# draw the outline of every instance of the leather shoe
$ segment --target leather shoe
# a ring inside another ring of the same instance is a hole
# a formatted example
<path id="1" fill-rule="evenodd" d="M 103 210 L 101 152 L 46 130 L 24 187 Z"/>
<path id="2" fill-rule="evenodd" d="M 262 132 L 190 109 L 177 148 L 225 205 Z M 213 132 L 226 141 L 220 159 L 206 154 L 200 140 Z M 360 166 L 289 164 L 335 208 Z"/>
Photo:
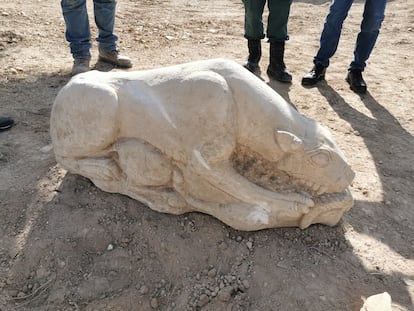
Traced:
<path id="1" fill-rule="evenodd" d="M 248 61 L 247 63 L 243 65 L 246 69 L 253 73 L 259 72 L 260 70 L 259 64 L 257 63 L 252 62 Z"/>
<path id="2" fill-rule="evenodd" d="M 350 70 L 347 75 L 346 80 L 349 83 L 350 87 L 353 91 L 357 93 L 362 94 L 366 93 L 367 87 L 365 82 L 362 76 L 362 71 L 357 69 L 353 69 L 355 70 Z"/>
<path id="3" fill-rule="evenodd" d="M 317 64 L 313 66 L 313 67 L 302 79 L 302 85 L 307 86 L 315 85 L 318 81 L 322 80 L 325 78 L 326 68 L 319 64 Z"/>
<path id="4" fill-rule="evenodd" d="M 86 72 L 90 70 L 89 64 L 90 66 L 90 60 L 88 59 L 84 59 L 76 58 L 75 60 L 74 58 L 74 63 L 72 69 L 71 75 L 74 76 L 78 74 Z"/>
<path id="5" fill-rule="evenodd" d="M 124 55 L 119 54 L 118 50 L 115 50 L 107 52 L 105 51 L 100 51 L 99 54 L 99 61 L 102 61 L 123 68 L 131 68 L 132 66 L 132 62 L 130 58 Z"/>
<path id="6" fill-rule="evenodd" d="M 12 127 L 14 123 L 14 120 L 12 118 L 4 116 L 0 116 L 0 131 L 6 130 Z"/>
<path id="7" fill-rule="evenodd" d="M 270 79 L 280 81 L 278 82 L 291 83 L 292 79 L 292 76 L 288 70 L 283 66 L 273 66 L 275 67 L 268 66 L 267 71 L 267 75 L 268 75 Z"/>

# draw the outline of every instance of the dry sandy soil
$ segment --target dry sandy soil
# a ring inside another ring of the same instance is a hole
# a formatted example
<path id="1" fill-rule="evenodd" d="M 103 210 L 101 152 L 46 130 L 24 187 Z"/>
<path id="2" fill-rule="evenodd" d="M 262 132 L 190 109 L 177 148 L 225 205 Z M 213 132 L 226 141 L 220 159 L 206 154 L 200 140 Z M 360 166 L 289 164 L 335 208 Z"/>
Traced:
<path id="1" fill-rule="evenodd" d="M 362 96 L 353 93 L 344 80 L 361 19 L 363 1 L 356 0 L 346 21 L 338 50 L 327 73 L 327 80 L 314 88 L 302 88 L 299 80 L 311 67 L 323 22 L 328 9 L 329 0 L 295 0 L 292 6 L 289 28 L 291 39 L 287 44 L 286 64 L 294 76 L 292 85 L 270 82 L 271 86 L 302 113 L 317 120 L 329 128 L 357 174 L 351 188 L 356 203 L 336 227 L 315 225 L 305 230 L 290 228 L 245 232 L 233 230 L 210 216 L 194 213 L 178 216 L 158 213 L 125 196 L 101 192 L 86 178 L 67 173 L 55 162 L 49 134 L 49 117 L 54 98 L 62 86 L 70 79 L 71 57 L 64 36 L 64 26 L 59 0 L 2 0 L 0 10 L 0 115 L 11 115 L 17 122 L 13 128 L 0 134 L 0 310 L 141 310 L 252 310 L 359 310 L 367 296 L 387 291 L 392 296 L 393 310 L 414 310 L 414 121 L 413 65 L 414 0 L 388 1 L 387 14 L 378 42 L 365 73 L 369 92 Z M 147 69 L 203 59 L 222 57 L 244 63 L 247 43 L 243 37 L 243 7 L 239 0 L 119 0 L 116 29 L 121 50 L 134 60 L 134 70 Z M 266 45 L 261 69 L 267 66 L 268 53 Z M 95 68 L 106 71 L 115 69 L 98 63 Z M 92 64 L 96 64 L 97 50 L 94 42 Z"/>

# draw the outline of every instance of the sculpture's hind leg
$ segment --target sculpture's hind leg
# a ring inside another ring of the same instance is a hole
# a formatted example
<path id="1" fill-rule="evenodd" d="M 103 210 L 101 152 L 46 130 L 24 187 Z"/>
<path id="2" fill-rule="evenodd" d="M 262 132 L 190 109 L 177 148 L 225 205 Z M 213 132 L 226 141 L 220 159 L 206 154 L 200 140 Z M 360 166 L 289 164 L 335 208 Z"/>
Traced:
<path id="1" fill-rule="evenodd" d="M 95 180 L 120 180 L 121 171 L 115 161 L 116 155 L 112 150 L 112 144 L 116 139 L 118 131 L 118 99 L 115 90 L 107 85 L 96 83 L 87 82 L 81 79 L 73 79 L 58 95 L 54 104 L 51 116 L 51 135 L 57 161 L 70 171 Z"/>
<path id="2" fill-rule="evenodd" d="M 187 212 L 191 210 L 182 196 L 173 189 L 173 172 L 174 168 L 171 159 L 151 145 L 136 138 L 132 138 L 119 141 L 113 144 L 113 149 L 117 156 L 115 161 L 121 172 L 121 180 L 97 180 L 92 178 L 93 182 L 100 188 L 109 192 L 115 192 L 125 194 L 146 204 L 151 208 L 160 212 L 179 214 Z"/>

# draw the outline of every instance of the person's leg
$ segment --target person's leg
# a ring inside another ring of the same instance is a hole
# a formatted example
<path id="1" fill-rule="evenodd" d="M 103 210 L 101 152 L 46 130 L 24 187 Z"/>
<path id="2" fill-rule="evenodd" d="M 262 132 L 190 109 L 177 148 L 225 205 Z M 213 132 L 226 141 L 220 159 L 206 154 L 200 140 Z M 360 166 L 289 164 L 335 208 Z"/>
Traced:
<path id="1" fill-rule="evenodd" d="M 108 52 L 116 50 L 116 42 L 118 38 L 114 33 L 115 17 L 117 0 L 93 0 L 94 4 L 95 22 L 98 28 L 98 35 L 96 39 L 99 44 L 99 51 L 103 51 Z"/>
<path id="2" fill-rule="evenodd" d="M 62 0 L 61 3 L 62 11 L 64 19 L 66 26 L 66 39 L 70 44 L 70 49 L 74 59 L 83 59 L 90 60 L 91 56 L 90 51 L 91 44 L 90 39 L 90 30 L 88 17 L 86 5 L 86 0 Z"/>
<path id="3" fill-rule="evenodd" d="M 332 0 L 329 8 L 329 12 L 325 20 L 324 26 L 321 34 L 319 50 L 313 60 L 314 66 L 302 79 L 302 85 L 309 86 L 316 84 L 319 81 L 325 78 L 326 69 L 329 65 L 329 60 L 335 53 L 337 49 L 341 33 L 343 22 L 347 16 L 353 2 L 353 0 Z"/>
<path id="4" fill-rule="evenodd" d="M 98 28 L 99 32 L 97 38 L 99 45 L 99 60 L 121 67 L 126 68 L 130 68 L 132 64 L 131 60 L 127 57 L 119 54 L 117 47 L 116 42 L 118 38 L 114 33 L 115 17 L 117 0 L 94 0 L 95 22 Z"/>
<path id="5" fill-rule="evenodd" d="M 244 27 L 244 37 L 249 40 L 250 39 L 262 39 L 265 37 L 262 17 L 266 0 L 243 0 L 245 10 Z"/>
<path id="6" fill-rule="evenodd" d="M 289 39 L 288 34 L 288 30 L 287 26 L 292 0 L 268 0 L 268 4 L 269 14 L 268 19 L 267 30 L 266 35 L 270 42 L 281 41 L 285 41 Z"/>
<path id="7" fill-rule="evenodd" d="M 249 53 L 247 61 L 244 67 L 250 71 L 254 73 L 260 71 L 259 62 L 261 58 L 262 54 L 261 45 L 261 41 L 264 37 L 264 30 L 262 16 L 266 0 L 243 0 L 244 8 L 245 9 L 244 30 L 245 31 L 244 36 L 248 41 L 248 51 Z"/>
<path id="8" fill-rule="evenodd" d="M 292 75 L 287 70 L 284 61 L 285 41 L 289 39 L 288 35 L 287 26 L 292 0 L 268 0 L 269 15 L 268 19 L 267 36 L 270 43 L 270 59 L 269 66 L 267 70 L 267 73 L 270 78 L 282 82 L 292 82 Z"/>
<path id="9" fill-rule="evenodd" d="M 320 46 L 318 52 L 314 59 L 314 63 L 315 65 L 319 64 L 326 68 L 329 66 L 329 60 L 336 52 L 340 37 L 342 28 L 343 22 L 347 16 L 353 2 L 353 0 L 333 0 L 330 6 L 328 15 L 327 16 L 324 25 L 320 40 Z"/>
<path id="10" fill-rule="evenodd" d="M 363 18 L 361 25 L 361 30 L 358 35 L 354 52 L 354 57 L 348 69 L 348 73 L 346 79 L 353 91 L 357 93 L 365 93 L 367 89 L 367 85 L 363 78 L 362 73 L 366 67 L 366 63 L 376 43 L 384 16 L 386 4 L 386 0 L 366 0 L 364 9 Z"/>
<path id="11" fill-rule="evenodd" d="M 354 57 L 349 67 L 349 70 L 357 69 L 362 71 L 366 68 L 366 63 L 375 45 L 376 41 L 378 37 L 380 28 L 385 15 L 386 0 L 366 0 L 364 9 L 363 18 L 361 25 L 361 30 L 358 35 L 354 52 Z"/>

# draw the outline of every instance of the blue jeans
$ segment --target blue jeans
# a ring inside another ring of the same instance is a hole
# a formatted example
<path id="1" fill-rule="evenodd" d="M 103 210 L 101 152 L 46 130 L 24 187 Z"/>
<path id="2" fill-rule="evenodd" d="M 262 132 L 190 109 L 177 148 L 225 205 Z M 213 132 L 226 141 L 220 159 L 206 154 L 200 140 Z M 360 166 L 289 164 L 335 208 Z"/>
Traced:
<path id="1" fill-rule="evenodd" d="M 366 63 L 375 45 L 384 16 L 386 4 L 386 0 L 366 0 L 363 15 L 360 32 L 359 32 L 354 50 L 354 57 L 348 69 L 349 70 L 358 69 L 363 71 L 366 66 Z M 332 0 L 328 14 L 326 18 L 320 41 L 320 47 L 317 54 L 314 58 L 314 65 L 319 64 L 325 67 L 329 67 L 329 59 L 333 56 L 337 49 L 341 33 L 343 22 L 347 16 L 353 2 L 353 0 Z"/>
<path id="2" fill-rule="evenodd" d="M 62 0 L 61 3 L 62 11 L 66 26 L 66 39 L 70 44 L 70 49 L 74 58 L 89 59 L 91 58 L 90 50 L 91 44 L 91 39 L 90 28 L 86 4 L 86 0 Z M 115 11 L 117 0 L 94 0 L 94 8 L 95 22 L 99 30 L 97 38 L 96 38 L 99 43 L 99 51 L 105 51 L 109 52 L 116 49 L 117 36 L 113 34 L 114 29 Z"/>

